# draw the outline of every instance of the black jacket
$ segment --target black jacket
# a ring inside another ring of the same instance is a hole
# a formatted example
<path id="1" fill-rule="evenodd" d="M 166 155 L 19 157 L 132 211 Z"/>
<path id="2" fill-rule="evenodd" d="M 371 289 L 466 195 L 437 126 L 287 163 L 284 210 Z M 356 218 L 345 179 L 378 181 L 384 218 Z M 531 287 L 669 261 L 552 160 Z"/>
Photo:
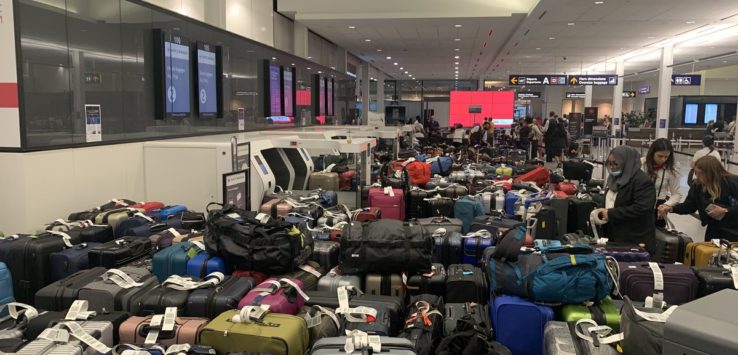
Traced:
<path id="1" fill-rule="evenodd" d="M 695 184 L 690 189 L 688 194 L 684 202 L 673 207 L 673 212 L 679 214 L 688 214 L 698 212 L 703 226 L 707 226 L 706 234 L 705 236 L 706 240 L 716 238 L 727 239 L 734 242 L 738 242 L 738 177 L 729 177 L 721 183 L 721 195 L 714 203 L 708 193 L 702 191 L 702 187 Z M 728 209 L 726 215 L 719 221 L 709 216 L 706 211 L 707 206 L 713 203 Z"/>
<path id="2" fill-rule="evenodd" d="M 653 181 L 645 174 L 640 169 L 631 180 L 618 191 L 615 203 L 615 207 L 608 210 L 608 223 L 604 225 L 603 231 L 605 235 L 611 242 L 627 244 L 635 244 L 644 243 L 649 251 L 653 252 L 655 233 L 655 221 L 654 211 L 656 200 L 656 193 Z"/>

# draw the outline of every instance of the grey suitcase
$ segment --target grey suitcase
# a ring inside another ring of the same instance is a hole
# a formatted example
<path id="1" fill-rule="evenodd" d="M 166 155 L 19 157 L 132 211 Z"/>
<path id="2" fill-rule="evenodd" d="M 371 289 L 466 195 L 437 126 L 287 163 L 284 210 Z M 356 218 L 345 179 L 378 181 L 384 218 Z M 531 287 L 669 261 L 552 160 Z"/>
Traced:
<path id="1" fill-rule="evenodd" d="M 310 190 L 321 189 L 327 191 L 339 191 L 339 176 L 337 173 L 329 172 L 315 172 L 310 174 L 308 184 L 308 189 Z"/>
<path id="2" fill-rule="evenodd" d="M 347 355 L 346 351 L 344 349 L 347 337 L 344 336 L 340 337 L 324 338 L 317 341 L 312 348 L 311 353 L 313 355 Z M 414 347 L 411 341 L 405 338 L 385 337 L 380 337 L 381 349 L 381 354 L 406 355 L 415 355 Z M 363 353 L 367 354 L 372 353 L 365 349 L 356 349 L 353 353 Z"/>
<path id="3" fill-rule="evenodd" d="M 360 276 L 354 275 L 340 275 L 333 273 L 328 273 L 319 279 L 317 289 L 317 291 L 323 291 L 327 292 L 336 293 L 339 287 L 344 286 L 353 286 L 361 290 L 362 289 L 361 280 Z"/>
<path id="4" fill-rule="evenodd" d="M 668 318 L 664 327 L 663 354 L 685 354 L 689 355 L 704 354 L 738 354 L 738 306 L 738 291 L 727 289 L 718 292 L 679 306 Z"/>
<path id="5" fill-rule="evenodd" d="M 98 352 L 93 348 L 81 342 L 76 338 L 70 335 L 68 343 L 61 343 L 43 339 L 35 339 L 14 354 L 21 355 L 91 355 L 106 354 L 110 352 Z M 113 327 L 112 322 L 86 321 L 77 322 L 86 333 L 92 336 L 105 346 L 109 348 L 113 347 Z M 59 323 L 52 328 L 70 330 Z"/>
<path id="6" fill-rule="evenodd" d="M 365 280 L 365 293 L 369 295 L 376 295 L 393 296 L 404 300 L 406 291 L 401 274 L 367 274 Z"/>
<path id="7" fill-rule="evenodd" d="M 560 321 L 551 321 L 546 324 L 544 331 L 544 355 L 615 355 L 619 354 L 616 349 L 612 346 L 604 344 L 597 346 L 592 342 L 579 338 L 574 332 L 574 324 Z M 587 334 L 586 330 L 594 326 L 589 324 L 580 324 L 579 328 Z M 578 348 L 582 352 L 577 352 Z"/>
<path id="8" fill-rule="evenodd" d="M 112 269 L 107 272 L 83 288 L 79 292 L 79 299 L 89 301 L 89 310 L 98 312 L 111 311 L 125 311 L 135 315 L 140 311 L 140 301 L 142 296 L 147 292 L 159 285 L 157 278 L 146 269 L 131 267 L 123 267 L 119 269 Z M 111 270 L 120 270 L 134 281 L 143 285 L 125 288 L 110 280 L 108 276 Z"/>

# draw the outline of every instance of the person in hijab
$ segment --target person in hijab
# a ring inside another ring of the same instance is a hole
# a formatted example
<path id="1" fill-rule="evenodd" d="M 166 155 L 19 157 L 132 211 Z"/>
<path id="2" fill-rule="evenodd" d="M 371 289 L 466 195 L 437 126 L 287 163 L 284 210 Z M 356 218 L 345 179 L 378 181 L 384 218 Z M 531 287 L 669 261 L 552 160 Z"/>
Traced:
<path id="1" fill-rule="evenodd" d="M 656 193 L 654 184 L 650 178 L 642 171 L 640 154 L 636 149 L 626 146 L 618 146 L 611 151 L 606 162 L 609 171 L 604 208 L 596 209 L 596 214 L 603 224 L 603 235 L 611 242 L 632 245 L 641 245 L 652 253 L 654 252 L 655 224 L 654 208 L 656 201 Z"/>

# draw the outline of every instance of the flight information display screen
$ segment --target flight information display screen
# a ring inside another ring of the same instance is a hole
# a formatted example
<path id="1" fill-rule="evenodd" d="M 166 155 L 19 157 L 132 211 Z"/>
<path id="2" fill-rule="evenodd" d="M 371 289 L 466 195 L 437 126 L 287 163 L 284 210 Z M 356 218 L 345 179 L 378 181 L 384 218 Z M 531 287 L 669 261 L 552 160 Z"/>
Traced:
<path id="1" fill-rule="evenodd" d="M 331 116 L 334 115 L 334 104 L 333 100 L 334 96 L 333 87 L 334 89 L 333 81 L 332 79 L 328 79 L 327 84 L 327 115 Z"/>
<path id="2" fill-rule="evenodd" d="M 172 36 L 171 41 L 164 41 L 164 48 L 165 94 L 165 113 L 170 117 L 188 117 L 190 113 L 190 47 L 182 37 L 178 36 Z"/>
<path id="3" fill-rule="evenodd" d="M 269 65 L 269 79 L 270 107 L 272 116 L 282 116 L 281 103 L 281 96 L 282 92 L 281 83 L 281 69 L 279 66 Z"/>
<path id="4" fill-rule="evenodd" d="M 216 66 L 217 56 L 213 47 L 208 44 L 199 43 L 197 50 L 197 66 L 198 88 L 197 92 L 198 98 L 198 113 L 201 118 L 213 118 L 217 116 L 217 103 L 219 98 L 217 96 L 217 71 Z"/>
<path id="5" fill-rule="evenodd" d="M 294 116 L 293 107 L 294 103 L 293 92 L 293 75 L 292 71 L 288 68 L 283 71 L 284 105 L 284 116 L 292 117 Z"/>

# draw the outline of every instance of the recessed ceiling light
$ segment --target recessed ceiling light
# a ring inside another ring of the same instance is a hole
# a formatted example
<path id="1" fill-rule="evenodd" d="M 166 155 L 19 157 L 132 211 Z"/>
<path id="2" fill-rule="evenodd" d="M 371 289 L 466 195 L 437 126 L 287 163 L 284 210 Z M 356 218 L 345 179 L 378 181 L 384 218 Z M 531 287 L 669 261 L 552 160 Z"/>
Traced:
<path id="1" fill-rule="evenodd" d="M 457 42 L 460 41 L 462 40 L 459 38 L 456 38 L 453 40 Z"/>
<path id="2" fill-rule="evenodd" d="M 387 60 L 391 60 L 393 58 L 391 56 L 387 56 L 386 58 Z"/>
<path id="3" fill-rule="evenodd" d="M 454 51 L 458 51 L 457 52 L 461 50 L 459 48 L 455 48 Z"/>
<path id="4" fill-rule="evenodd" d="M 570 22 L 566 24 L 569 26 L 573 26 L 576 24 L 574 22 Z"/>
<path id="5" fill-rule="evenodd" d="M 367 42 L 371 42 L 371 39 L 366 39 L 363 41 Z"/>
<path id="6" fill-rule="evenodd" d="M 318 71 L 319 74 L 322 74 L 322 71 Z"/>
<path id="7" fill-rule="evenodd" d="M 309 67 L 307 67 L 307 70 L 311 70 L 311 68 Z"/>
<path id="8" fill-rule="evenodd" d="M 549 40 L 555 40 L 555 37 L 549 37 Z"/>
<path id="9" fill-rule="evenodd" d="M 460 68 L 456 67 L 455 66 L 455 70 L 458 70 Z"/>
<path id="10" fill-rule="evenodd" d="M 538 47 L 534 49 L 538 50 L 542 50 L 541 49 L 540 47 Z"/>
<path id="11" fill-rule="evenodd" d="M 453 58 L 455 59 L 459 59 L 459 56 L 457 55 Z"/>
<path id="12" fill-rule="evenodd" d="M 276 60 L 276 57 L 274 57 L 270 58 L 274 61 Z"/>
<path id="13" fill-rule="evenodd" d="M 407 71 L 404 73 L 407 74 Z"/>
<path id="14" fill-rule="evenodd" d="M 460 71 L 455 71 L 455 74 L 458 74 L 459 72 Z"/>
<path id="15" fill-rule="evenodd" d="M 604 4 L 604 1 L 595 1 L 594 3 L 595 5 L 599 5 Z"/>
<path id="16" fill-rule="evenodd" d="M 395 62 L 392 64 L 396 66 L 399 64 L 396 62 Z"/>
<path id="17" fill-rule="evenodd" d="M 355 29 L 356 27 L 352 25 L 347 27 L 350 29 Z"/>
<path id="18" fill-rule="evenodd" d="M 295 63 L 291 63 L 291 66 L 295 66 Z"/>
<path id="19" fill-rule="evenodd" d="M 654 39 L 657 37 L 653 36 L 649 36 L 646 38 L 650 39 Z"/>
<path id="20" fill-rule="evenodd" d="M 377 49 L 377 52 L 381 52 L 382 50 L 381 49 Z"/>
<path id="21" fill-rule="evenodd" d="M 686 21 L 686 24 L 695 24 L 695 21 Z"/>
<path id="22" fill-rule="evenodd" d="M 457 28 L 461 28 L 463 26 L 461 24 L 457 24 L 453 27 Z"/>
<path id="23" fill-rule="evenodd" d="M 402 67 L 398 68 L 401 70 L 404 70 L 404 68 Z"/>

